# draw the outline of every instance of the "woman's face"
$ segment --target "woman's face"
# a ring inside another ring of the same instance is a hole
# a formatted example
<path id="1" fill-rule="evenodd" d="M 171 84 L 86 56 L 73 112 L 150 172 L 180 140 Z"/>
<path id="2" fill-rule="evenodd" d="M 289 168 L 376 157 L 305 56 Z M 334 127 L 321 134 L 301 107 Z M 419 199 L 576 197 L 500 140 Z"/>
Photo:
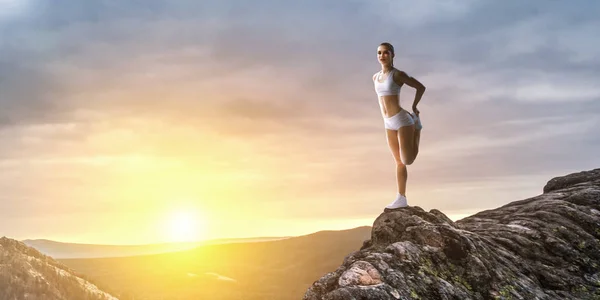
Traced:
<path id="1" fill-rule="evenodd" d="M 385 65 L 390 64 L 393 58 L 393 56 L 390 50 L 385 46 L 379 46 L 377 50 L 377 54 L 378 60 L 381 64 Z"/>

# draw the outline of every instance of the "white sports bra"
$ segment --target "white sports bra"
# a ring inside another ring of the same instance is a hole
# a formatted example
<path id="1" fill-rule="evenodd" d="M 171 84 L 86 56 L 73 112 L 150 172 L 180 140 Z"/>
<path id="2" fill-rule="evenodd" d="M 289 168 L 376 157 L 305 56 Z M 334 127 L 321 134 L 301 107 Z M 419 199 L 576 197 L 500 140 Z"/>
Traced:
<path id="1" fill-rule="evenodd" d="M 383 82 L 379 82 L 379 79 L 383 71 L 379 71 L 376 75 L 374 83 L 375 90 L 378 96 L 397 95 L 399 94 L 401 89 L 402 85 L 397 84 L 393 79 L 394 72 L 396 72 L 396 69 L 392 69 L 385 80 Z"/>

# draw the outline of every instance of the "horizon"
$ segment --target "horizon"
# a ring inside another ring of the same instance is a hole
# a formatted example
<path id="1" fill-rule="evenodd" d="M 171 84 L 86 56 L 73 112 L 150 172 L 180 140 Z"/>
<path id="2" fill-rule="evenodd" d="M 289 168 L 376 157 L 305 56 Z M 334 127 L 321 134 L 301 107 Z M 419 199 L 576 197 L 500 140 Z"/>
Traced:
<path id="1" fill-rule="evenodd" d="M 293 238 L 300 237 L 326 231 L 344 231 L 356 229 L 362 227 L 372 227 L 372 225 L 362 225 L 360 226 L 347 228 L 333 229 L 324 229 L 312 232 L 297 235 L 281 236 L 258 236 L 236 237 L 223 237 L 211 239 L 193 240 L 185 241 L 171 241 L 154 243 L 132 244 L 126 244 L 86 243 L 75 241 L 70 241 L 58 240 L 43 238 L 34 238 L 16 239 L 14 240 L 25 241 L 29 240 L 34 241 L 38 241 L 42 240 L 45 241 L 62 243 L 71 244 L 88 245 L 109 246 L 145 246 L 161 244 L 170 244 L 199 243 L 212 241 L 225 240 L 233 240 L 256 239 L 266 239 L 289 238 Z M 8 236 L 7 236 L 7 238 L 13 238 Z"/>
<path id="2" fill-rule="evenodd" d="M 0 137 L 4 146 L 0 148 L 0 235 L 18 240 L 39 239 L 89 244 L 136 245 L 222 239 L 304 235 L 325 230 L 342 230 L 370 225 L 396 195 L 395 163 L 387 143 L 371 76 L 381 69 L 375 53 L 380 42 L 390 42 L 396 49 L 395 66 L 420 80 L 427 89 L 418 105 L 423 124 L 418 158 L 408 168 L 407 203 L 427 210 L 436 208 L 453 220 L 541 194 L 543 186 L 552 178 L 600 166 L 600 89 L 596 85 L 600 72 L 597 33 L 600 2 L 582 1 L 580 6 L 569 3 L 472 0 L 457 2 L 369 0 L 284 2 L 227 0 L 216 3 L 181 1 L 110 2 L 101 0 L 53 5 L 42 0 L 0 1 Z M 402 107 L 409 108 L 416 90 L 404 85 L 400 95 Z"/>
<path id="3" fill-rule="evenodd" d="M 234 237 L 227 238 L 229 237 L 222 238 L 202 240 L 190 241 L 155 243 L 149 244 L 95 244 L 75 242 L 67 242 L 63 241 L 40 238 L 37 239 L 33 238 L 18 240 L 22 242 L 27 241 L 37 241 L 54 242 L 63 244 L 78 245 L 105 246 L 148 246 L 166 244 L 180 244 L 199 243 L 224 240 L 224 241 L 237 240 L 244 241 L 242 240 L 267 239 L 267 241 L 278 239 L 296 238 L 310 235 L 322 232 L 333 232 L 348 231 L 353 230 L 364 227 L 373 227 L 369 225 L 365 225 L 363 226 L 355 227 L 344 229 L 337 229 L 333 230 L 329 229 L 320 230 L 318 231 L 300 235 L 292 236 L 262 236 L 240 238 Z"/>

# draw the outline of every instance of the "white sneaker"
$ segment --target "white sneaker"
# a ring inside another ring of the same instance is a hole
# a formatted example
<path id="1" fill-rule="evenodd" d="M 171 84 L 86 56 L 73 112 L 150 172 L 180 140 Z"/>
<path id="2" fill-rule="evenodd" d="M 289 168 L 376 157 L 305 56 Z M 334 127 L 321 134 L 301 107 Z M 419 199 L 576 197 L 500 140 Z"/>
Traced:
<path id="1" fill-rule="evenodd" d="M 408 206 L 406 197 L 400 194 L 398 194 L 396 199 L 393 202 L 386 206 L 387 209 L 394 209 Z"/>

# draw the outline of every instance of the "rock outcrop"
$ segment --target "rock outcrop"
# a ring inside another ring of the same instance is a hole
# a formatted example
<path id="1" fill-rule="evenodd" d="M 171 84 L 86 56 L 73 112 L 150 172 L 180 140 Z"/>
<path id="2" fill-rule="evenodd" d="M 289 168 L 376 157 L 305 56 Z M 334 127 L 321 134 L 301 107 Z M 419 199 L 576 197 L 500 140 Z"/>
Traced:
<path id="1" fill-rule="evenodd" d="M 0 299 L 60 300 L 69 300 L 73 299 L 84 300 L 118 300 L 118 299 L 101 290 L 97 286 L 50 257 L 45 255 L 21 242 L 3 236 L 0 240 Z"/>
<path id="2" fill-rule="evenodd" d="M 361 249 L 347 256 L 339 268 L 314 282 L 304 295 L 304 300 L 341 300 L 451 299 L 600 299 L 600 168 L 551 179 L 545 186 L 541 195 L 527 199 L 513 202 L 493 210 L 483 211 L 455 223 L 438 210 L 425 211 L 419 207 L 408 207 L 382 213 L 374 222 L 370 240 L 365 241 Z"/>

